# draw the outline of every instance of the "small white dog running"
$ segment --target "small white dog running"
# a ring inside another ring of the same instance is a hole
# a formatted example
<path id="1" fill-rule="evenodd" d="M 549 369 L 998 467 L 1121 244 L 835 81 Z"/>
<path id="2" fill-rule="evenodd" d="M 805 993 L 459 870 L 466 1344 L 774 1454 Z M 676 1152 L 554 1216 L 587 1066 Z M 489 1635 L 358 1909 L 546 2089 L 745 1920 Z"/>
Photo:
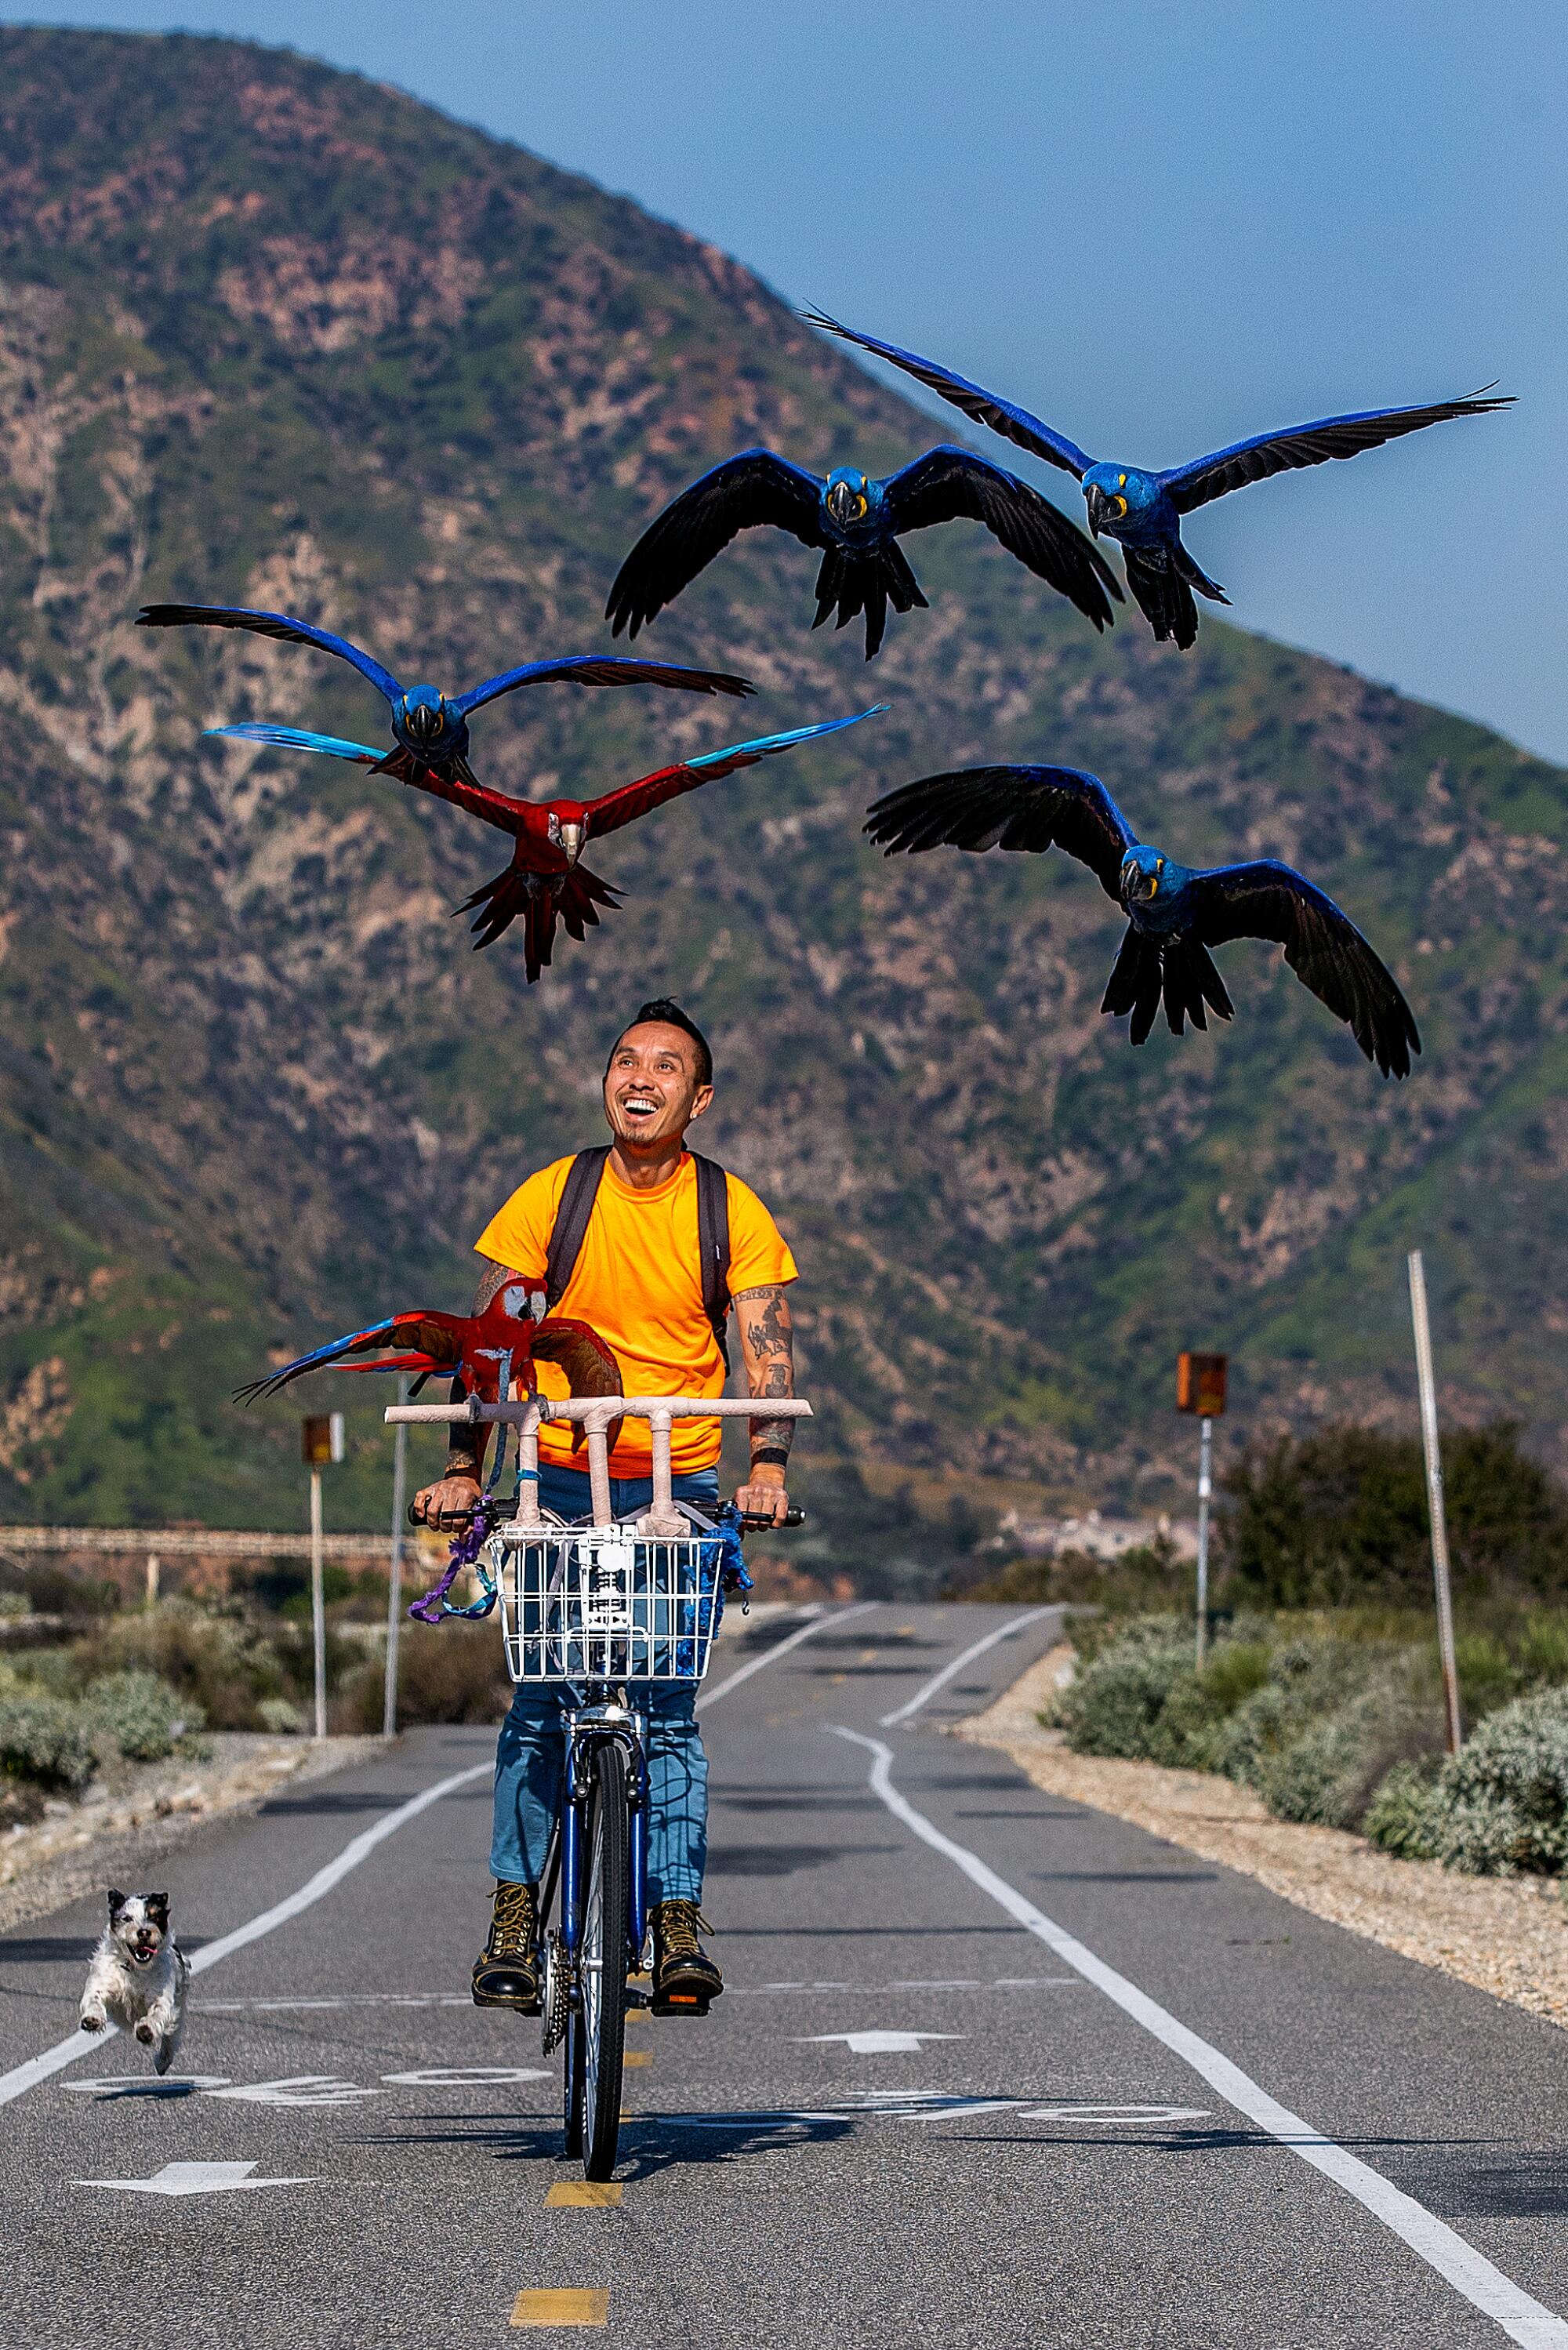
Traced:
<path id="1" fill-rule="evenodd" d="M 81 2001 L 78 2024 L 84 2032 L 99 2033 L 111 2022 L 131 2032 L 139 2043 L 151 2050 L 156 2073 L 165 2074 L 178 2050 L 184 2025 L 184 2002 L 191 1970 L 170 1929 L 168 1895 L 160 1892 L 130 1896 L 112 1888 L 108 1892 L 109 1923 L 94 1951 Z"/>

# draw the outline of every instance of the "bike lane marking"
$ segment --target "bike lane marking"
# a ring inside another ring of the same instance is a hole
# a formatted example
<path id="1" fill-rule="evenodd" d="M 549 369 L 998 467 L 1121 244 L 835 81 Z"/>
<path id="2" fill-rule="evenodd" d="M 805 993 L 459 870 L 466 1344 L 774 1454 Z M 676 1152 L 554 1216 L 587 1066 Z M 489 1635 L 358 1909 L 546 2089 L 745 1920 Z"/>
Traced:
<path id="1" fill-rule="evenodd" d="M 886 1806 L 914 1835 L 948 1859 L 1021 1926 L 1053 1950 L 1268 2136 L 1345 2190 L 1522 2350 L 1568 2350 L 1568 2323 L 1527 2293 L 1456 2231 L 1367 2164 L 1277 2102 L 1244 2071 L 1038 1908 L 974 1853 L 947 1835 L 904 1797 L 892 1783 L 893 1751 L 883 1742 L 839 1725 L 825 1725 L 832 1733 L 866 1749 L 873 1758 L 867 1783 Z"/>
<path id="2" fill-rule="evenodd" d="M 604 2288 L 582 2289 L 525 2289 L 517 2294 L 508 2324 L 514 2329 L 542 2327 L 603 2327 L 608 2324 L 608 2290 Z"/>
<path id="3" fill-rule="evenodd" d="M 881 1604 L 874 1601 L 856 1603 L 836 1612 L 816 1617 L 759 1656 L 749 1660 L 715 1686 L 702 1690 L 696 1701 L 696 1711 L 700 1712 L 765 1667 L 831 1626 L 836 1626 Z"/>
<path id="4" fill-rule="evenodd" d="M 489 1761 L 440 1780 L 356 1835 L 337 1856 L 292 1893 L 237 1928 L 189 1954 L 192 1974 L 201 1973 L 314 1906 L 364 1861 L 381 1842 L 442 1797 L 479 1779 L 493 1776 L 493 1765 Z M 113 2025 L 90 2037 L 78 2029 L 55 2045 L 0 2075 L 0 2106 L 10 2103 L 69 2065 L 95 2053 L 119 2032 Z"/>
<path id="5" fill-rule="evenodd" d="M 961 1671 L 963 1668 L 1008 1638 L 1053 1611 L 1050 1606 L 1036 1607 L 990 1632 L 963 1651 L 935 1674 L 900 1708 L 880 1718 L 879 1727 L 896 1726 L 912 1718 L 926 1703 Z"/>

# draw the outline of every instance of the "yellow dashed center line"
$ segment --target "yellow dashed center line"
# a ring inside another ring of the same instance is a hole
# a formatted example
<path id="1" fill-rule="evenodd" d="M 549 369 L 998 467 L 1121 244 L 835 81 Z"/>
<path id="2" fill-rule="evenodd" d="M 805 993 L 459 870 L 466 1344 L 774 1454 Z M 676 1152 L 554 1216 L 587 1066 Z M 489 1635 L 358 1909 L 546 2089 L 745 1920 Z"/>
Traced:
<path id="1" fill-rule="evenodd" d="M 628 2049 L 624 2052 L 623 2064 L 627 2068 L 646 2067 L 653 2062 L 651 2051 L 644 2049 Z"/>
<path id="2" fill-rule="evenodd" d="M 544 2289 L 522 2291 L 517 2294 L 509 2322 L 511 2328 L 565 2326 L 607 2326 L 608 2318 L 608 2289 Z"/>
<path id="3" fill-rule="evenodd" d="M 545 2208 L 618 2208 L 622 2199 L 622 2183 L 616 2181 L 597 2182 L 586 2180 L 558 2180 L 552 2185 L 545 2199 Z"/>

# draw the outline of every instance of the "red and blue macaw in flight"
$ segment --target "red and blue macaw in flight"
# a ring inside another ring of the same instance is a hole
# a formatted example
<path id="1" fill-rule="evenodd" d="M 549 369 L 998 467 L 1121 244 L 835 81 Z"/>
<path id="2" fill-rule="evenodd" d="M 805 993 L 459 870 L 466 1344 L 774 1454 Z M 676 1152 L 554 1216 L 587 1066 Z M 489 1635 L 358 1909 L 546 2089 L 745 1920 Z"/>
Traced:
<path id="1" fill-rule="evenodd" d="M 399 773 L 399 780 L 443 799 L 512 836 L 514 845 L 510 864 L 454 910 L 477 913 L 472 927 L 476 950 L 489 945 L 518 918 L 523 918 L 526 978 L 531 983 L 550 962 L 557 919 L 576 941 L 598 921 L 597 906 L 617 907 L 619 894 L 578 862 L 587 842 L 621 828 L 684 793 L 809 740 L 842 730 L 887 709 L 885 703 L 854 715 L 750 741 L 677 763 L 589 801 L 560 798 L 539 802 L 514 798 L 465 777 L 441 775 L 424 764 L 410 762 L 406 773 L 395 770 L 369 746 L 276 725 L 247 723 L 208 731 L 277 747 L 316 751 L 379 771 Z"/>
<path id="2" fill-rule="evenodd" d="M 524 664 L 493 677 L 464 693 L 450 698 L 427 682 L 407 688 L 370 655 L 343 637 L 286 615 L 249 608 L 162 603 L 141 608 L 137 625 L 151 628 L 195 625 L 241 630 L 318 648 L 348 662 L 381 693 L 390 708 L 394 749 L 372 755 L 374 765 L 404 782 L 414 781 L 413 766 L 472 785 L 467 718 L 473 711 L 519 687 L 538 682 L 561 681 L 598 687 L 648 683 L 711 694 L 751 695 L 755 690 L 739 676 L 639 660 L 582 655 Z M 303 734 L 295 738 L 300 746 L 333 750 L 335 738 Z"/>
<path id="3" fill-rule="evenodd" d="M 615 1354 L 590 1324 L 548 1314 L 544 1281 L 512 1274 L 480 1314 L 466 1315 L 421 1309 L 397 1314 L 364 1330 L 335 1339 L 235 1391 L 235 1400 L 245 1404 L 280 1390 L 305 1374 L 324 1369 L 414 1373 L 414 1394 L 432 1374 L 452 1374 L 468 1395 L 488 1404 L 501 1401 L 515 1381 L 528 1397 L 537 1394 L 535 1362 L 553 1362 L 564 1371 L 573 1396 L 608 1396 L 621 1393 L 621 1370 Z M 347 1359 L 366 1354 L 382 1357 L 374 1362 Z"/>

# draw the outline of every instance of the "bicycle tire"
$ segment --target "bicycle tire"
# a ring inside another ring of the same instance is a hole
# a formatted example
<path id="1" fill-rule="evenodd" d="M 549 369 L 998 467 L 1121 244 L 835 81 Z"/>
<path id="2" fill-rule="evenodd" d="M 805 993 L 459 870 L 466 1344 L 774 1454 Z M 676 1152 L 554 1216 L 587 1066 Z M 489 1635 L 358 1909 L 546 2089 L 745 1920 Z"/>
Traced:
<path id="1" fill-rule="evenodd" d="M 629 1898 L 629 1858 L 625 1755 L 618 1744 L 607 1739 L 596 1752 L 579 1967 L 583 2038 L 583 2158 L 585 2177 L 597 2182 L 610 2179 L 616 2165 L 621 2112 Z"/>
<path id="2" fill-rule="evenodd" d="M 584 2028 L 580 2013 L 574 2013 L 568 2023 L 564 2043 L 564 2109 L 565 2157 L 568 2159 L 581 2158 L 584 2147 L 584 2085 L 585 2067 Z"/>

